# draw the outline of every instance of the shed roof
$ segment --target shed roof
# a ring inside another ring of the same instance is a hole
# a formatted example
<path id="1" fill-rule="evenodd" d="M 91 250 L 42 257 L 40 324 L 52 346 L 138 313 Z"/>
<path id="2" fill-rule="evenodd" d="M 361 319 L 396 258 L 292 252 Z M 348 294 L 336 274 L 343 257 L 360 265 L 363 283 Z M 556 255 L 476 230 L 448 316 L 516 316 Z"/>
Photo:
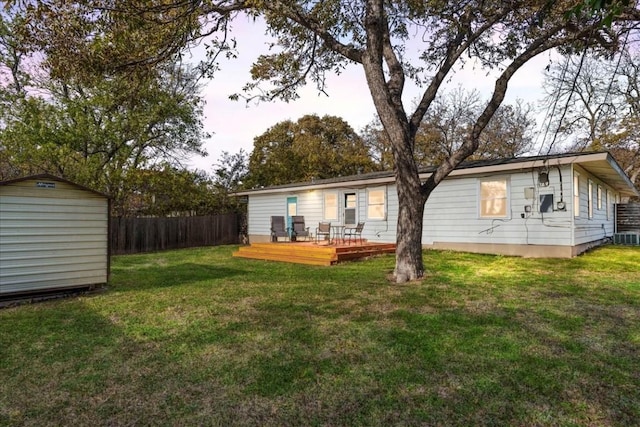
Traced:
<path id="1" fill-rule="evenodd" d="M 60 177 L 53 175 L 44 173 L 46 174 L 40 174 L 32 175 L 4 181 L 0 181 L 0 186 L 6 186 L 12 184 L 26 181 L 31 180 L 52 180 L 68 184 L 82 190 L 88 191 L 95 194 L 103 197 L 110 198 L 110 196 L 106 194 L 92 189 Z"/>
<path id="2" fill-rule="evenodd" d="M 547 155 L 473 161 L 465 162 L 458 166 L 448 177 L 456 177 L 468 175 L 502 173 L 512 171 L 520 171 L 535 168 L 553 167 L 571 164 L 577 164 L 622 194 L 628 196 L 640 196 L 640 192 L 611 155 L 607 151 L 599 152 L 578 152 Z M 338 188 L 347 185 L 352 187 L 391 183 L 395 182 L 394 171 L 382 171 L 362 174 L 259 188 L 238 192 L 237 196 L 246 196 L 258 194 L 281 193 L 296 191 Z M 420 179 L 425 180 L 436 170 L 435 166 L 420 168 Z"/>

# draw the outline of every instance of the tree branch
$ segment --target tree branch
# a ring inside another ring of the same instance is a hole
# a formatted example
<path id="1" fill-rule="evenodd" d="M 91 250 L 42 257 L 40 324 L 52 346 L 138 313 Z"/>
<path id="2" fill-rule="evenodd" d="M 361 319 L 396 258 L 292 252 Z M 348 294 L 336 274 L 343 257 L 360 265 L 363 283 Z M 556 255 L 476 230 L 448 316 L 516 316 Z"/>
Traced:
<path id="1" fill-rule="evenodd" d="M 476 30 L 471 33 L 471 24 L 473 20 L 472 10 L 469 8 L 464 14 L 465 19 L 461 21 L 461 26 L 455 38 L 452 39 L 448 46 L 446 54 L 439 67 L 430 84 L 425 91 L 416 109 L 410 119 L 410 129 L 412 138 L 417 131 L 423 118 L 436 96 L 441 85 L 454 65 L 463 53 L 488 30 L 502 19 L 511 10 L 503 10 L 495 15 Z M 468 38 L 464 40 L 466 35 Z"/>
<path id="2" fill-rule="evenodd" d="M 427 195 L 462 162 L 477 149 L 481 133 L 502 103 L 506 93 L 508 83 L 517 70 L 534 57 L 541 53 L 556 47 L 564 45 L 570 42 L 579 40 L 592 31 L 591 27 L 569 37 L 551 38 L 552 36 L 561 32 L 565 27 L 561 24 L 550 29 L 540 36 L 523 52 L 519 55 L 509 64 L 496 81 L 493 94 L 485 108 L 476 121 L 469 136 L 461 146 L 447 159 L 434 172 L 422 185 L 422 191 Z"/>

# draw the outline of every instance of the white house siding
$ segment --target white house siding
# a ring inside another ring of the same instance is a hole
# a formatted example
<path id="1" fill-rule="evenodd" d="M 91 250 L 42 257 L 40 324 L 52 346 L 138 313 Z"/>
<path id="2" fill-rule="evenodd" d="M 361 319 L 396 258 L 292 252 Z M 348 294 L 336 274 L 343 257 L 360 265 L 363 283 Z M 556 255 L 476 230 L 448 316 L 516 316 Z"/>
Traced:
<path id="1" fill-rule="evenodd" d="M 603 239 L 613 236 L 615 227 L 615 216 L 613 212 L 614 200 L 608 200 L 607 193 L 615 198 L 618 197 L 618 193 L 591 174 L 578 166 L 574 166 L 574 171 L 579 174 L 580 206 L 579 216 L 573 218 L 574 224 L 574 235 L 573 242 L 574 246 L 578 246 L 587 244 L 591 242 L 597 242 Z M 589 181 L 591 181 L 592 185 L 593 216 L 589 217 L 588 201 Z M 597 189 L 599 185 L 602 189 L 603 194 L 602 209 L 598 209 L 597 202 Z M 607 220 L 607 211 L 610 213 Z M 573 206 L 571 210 L 573 216 Z"/>
<path id="2" fill-rule="evenodd" d="M 108 199 L 104 196 L 68 183 L 46 179 L 26 180 L 0 186 L 0 294 L 85 286 L 106 283 L 108 270 Z M 37 188 L 39 180 L 55 184 L 55 188 Z"/>
<path id="3" fill-rule="evenodd" d="M 520 160 L 512 159 L 498 163 L 487 162 L 455 171 L 435 189 L 425 207 L 423 234 L 423 245 L 432 247 L 527 256 L 566 257 L 575 255 L 602 242 L 613 235 L 615 226 L 614 203 L 621 198 L 639 194 L 608 152 L 596 153 L 572 153 L 556 156 L 541 156 Z M 312 231 L 323 218 L 324 193 L 336 193 L 341 205 L 347 192 L 357 192 L 358 220 L 367 222 L 362 236 L 371 241 L 392 242 L 396 241 L 396 227 L 398 216 L 398 200 L 392 176 L 376 175 L 361 179 L 303 184 L 306 188 L 264 189 L 265 193 L 249 193 L 249 235 L 269 239 L 269 215 L 285 215 L 286 197 L 295 194 L 299 197 L 298 214 L 304 215 Z M 508 182 L 508 214 L 503 218 L 481 218 L 480 211 L 480 180 L 505 178 Z M 367 191 L 372 188 L 384 188 L 386 192 L 386 216 L 383 220 L 367 218 Z M 574 170 L 579 173 L 580 215 L 574 215 L 574 199 L 573 184 Z M 593 217 L 588 217 L 588 181 L 593 183 Z M 550 211 L 541 212 L 541 196 L 553 197 Z M 598 185 L 602 193 L 602 208 L 598 210 L 597 201 Z M 541 171 L 548 174 L 548 183 L 539 183 Z M 337 222 L 342 223 L 344 217 L 340 214 Z"/>
<path id="4" fill-rule="evenodd" d="M 286 208 L 287 198 L 297 196 L 297 214 L 304 216 L 306 225 L 314 235 L 319 222 L 324 221 L 324 193 L 334 193 L 338 194 L 339 219 L 331 221 L 335 224 L 343 224 L 343 197 L 345 193 L 356 193 L 357 201 L 357 220 L 366 222 L 362 234 L 363 238 L 373 241 L 384 242 L 394 242 L 395 238 L 397 215 L 397 205 L 395 193 L 395 188 L 382 185 L 377 185 L 370 188 L 386 189 L 387 211 L 387 216 L 385 220 L 367 219 L 367 188 L 351 188 L 277 193 L 273 194 L 256 194 L 249 197 L 248 212 L 248 220 L 249 238 L 252 243 L 268 241 L 270 237 L 270 217 L 274 215 L 287 216 Z"/>
<path id="5" fill-rule="evenodd" d="M 259 195 L 252 196 L 249 201 L 248 210 L 248 221 L 249 237 L 251 242 L 269 241 L 270 237 L 270 220 L 271 216 L 287 216 L 287 197 L 297 197 L 297 214 L 305 217 L 305 225 L 309 227 L 311 232 L 315 232 L 315 228 L 322 215 L 322 191 L 313 191 L 296 193 L 294 192 Z"/>
<path id="6" fill-rule="evenodd" d="M 395 185 L 384 185 L 386 201 L 386 220 L 368 220 L 363 231 L 363 236 L 368 239 L 373 241 L 388 242 L 395 242 L 396 238 L 398 215 L 398 205 L 397 190 Z"/>
<path id="7" fill-rule="evenodd" d="M 550 184 L 546 187 L 537 187 L 537 174 L 530 171 L 508 174 L 490 175 L 491 178 L 507 178 L 509 185 L 509 214 L 508 218 L 488 219 L 479 217 L 479 180 L 486 176 L 467 176 L 459 178 L 449 178 L 440 184 L 432 194 L 425 208 L 423 236 L 423 244 L 428 245 L 447 243 L 486 245 L 541 245 L 570 246 L 572 242 L 571 167 L 564 167 L 562 197 L 567 210 L 547 213 L 539 213 L 539 194 L 554 194 L 554 206 L 561 200 L 559 175 L 554 168 L 549 173 Z M 325 192 L 337 193 L 341 205 L 344 193 L 356 192 L 358 203 L 358 220 L 366 222 L 362 236 L 370 241 L 391 242 L 396 241 L 396 227 L 398 215 L 398 200 L 395 185 L 376 185 L 359 189 L 347 188 L 257 195 L 252 195 L 249 201 L 249 228 L 252 241 L 268 240 L 271 215 L 286 215 L 286 197 L 298 196 L 298 215 L 304 215 L 307 224 L 313 233 L 318 222 L 323 220 L 323 202 Z M 375 220 L 367 218 L 367 188 L 383 188 L 386 192 L 386 220 Z M 533 198 L 528 200 L 525 196 L 525 188 L 533 188 Z M 525 212 L 525 206 L 531 206 L 531 212 Z"/>
<path id="8" fill-rule="evenodd" d="M 548 187 L 538 187 L 534 176 L 529 172 L 518 173 L 492 176 L 490 178 L 506 178 L 508 182 L 509 205 L 507 217 L 493 219 L 481 218 L 479 214 L 479 180 L 485 177 L 479 176 L 449 179 L 440 184 L 433 193 L 426 205 L 425 211 L 423 243 L 429 245 L 440 242 L 492 245 L 571 245 L 571 220 L 569 210 L 546 213 L 539 213 L 539 194 L 554 194 L 554 204 L 560 200 L 559 181 L 553 182 L 553 173 L 549 173 L 551 182 Z M 563 198 L 567 202 L 566 193 L 570 188 L 565 174 L 563 178 L 564 193 Z M 532 199 L 525 198 L 525 188 L 534 188 Z M 531 206 L 530 212 L 525 212 L 525 206 Z"/>
<path id="9" fill-rule="evenodd" d="M 265 241 L 269 241 L 270 231 L 270 217 L 279 215 L 286 216 L 286 199 L 280 195 L 255 195 L 249 199 L 247 211 L 247 220 L 250 242 Z"/>

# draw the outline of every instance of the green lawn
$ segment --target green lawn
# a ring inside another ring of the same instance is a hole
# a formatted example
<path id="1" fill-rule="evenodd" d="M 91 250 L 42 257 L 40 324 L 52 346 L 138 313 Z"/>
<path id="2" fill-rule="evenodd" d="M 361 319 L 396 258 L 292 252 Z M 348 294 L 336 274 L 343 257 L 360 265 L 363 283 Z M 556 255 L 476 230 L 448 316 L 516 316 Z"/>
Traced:
<path id="1" fill-rule="evenodd" d="M 118 257 L 112 259 L 112 278 L 108 291 L 91 296 L 52 301 L 0 310 L 0 425 L 117 425 L 288 425 L 481 425 L 618 426 L 638 425 L 640 418 L 640 248 L 606 247 L 572 260 L 529 259 L 429 251 L 423 254 L 429 275 L 420 283 L 392 285 L 386 280 L 394 265 L 393 255 L 330 267 L 314 267 L 231 258 L 232 246 Z"/>

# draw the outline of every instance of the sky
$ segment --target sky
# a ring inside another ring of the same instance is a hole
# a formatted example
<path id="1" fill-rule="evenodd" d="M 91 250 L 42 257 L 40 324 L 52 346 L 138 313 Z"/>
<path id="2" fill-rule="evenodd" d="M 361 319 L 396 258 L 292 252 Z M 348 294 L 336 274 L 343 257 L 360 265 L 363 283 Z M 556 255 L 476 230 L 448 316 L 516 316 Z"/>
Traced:
<path id="1" fill-rule="evenodd" d="M 250 66 L 259 55 L 268 52 L 268 38 L 264 33 L 264 26 L 259 23 L 255 24 L 241 19 L 234 24 L 233 35 L 238 43 L 238 58 L 230 60 L 221 60 L 221 70 L 217 71 L 213 79 L 205 81 L 202 94 L 206 103 L 204 109 L 204 128 L 213 136 L 203 145 L 209 155 L 205 157 L 193 156 L 188 164 L 190 167 L 212 172 L 223 151 L 233 154 L 243 149 L 248 153 L 252 152 L 254 139 L 279 122 L 287 120 L 296 121 L 305 114 L 332 115 L 343 118 L 358 133 L 375 118 L 375 111 L 362 68 L 356 65 L 350 65 L 339 75 L 332 75 L 327 79 L 326 94 L 319 94 L 312 82 L 299 91 L 300 99 L 287 103 L 280 101 L 247 104 L 244 100 L 231 101 L 229 95 L 240 92 L 244 84 L 250 81 Z M 516 73 L 510 82 L 505 103 L 512 103 L 518 98 L 535 104 L 543 97 L 542 84 L 543 69 L 549 64 L 549 55 L 543 54 L 531 61 Z M 447 87 L 452 89 L 460 85 L 470 90 L 476 89 L 487 98 L 496 80 L 484 71 L 467 67 L 455 73 L 453 80 L 447 82 Z M 411 104 L 421 92 L 413 85 L 407 85 L 403 99 L 407 111 L 411 111 Z M 191 60 L 196 62 L 200 54 L 197 50 Z M 537 119 L 538 127 L 542 126 L 542 117 Z"/>

